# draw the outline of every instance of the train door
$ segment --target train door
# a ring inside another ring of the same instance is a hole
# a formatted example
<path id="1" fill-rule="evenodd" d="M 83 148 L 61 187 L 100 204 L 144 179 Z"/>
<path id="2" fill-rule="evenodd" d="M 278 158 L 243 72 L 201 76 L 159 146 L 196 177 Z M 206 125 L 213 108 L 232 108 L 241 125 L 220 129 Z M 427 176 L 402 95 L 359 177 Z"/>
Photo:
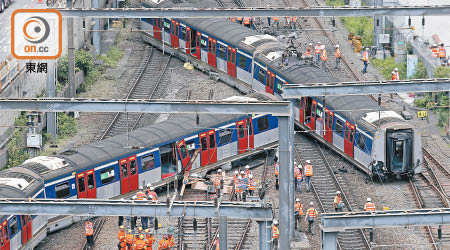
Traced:
<path id="1" fill-rule="evenodd" d="M 311 107 L 310 119 L 310 123 L 306 124 L 306 125 L 311 128 L 309 129 L 315 130 L 315 126 L 317 106 L 317 102 L 316 100 L 312 100 Z"/>
<path id="2" fill-rule="evenodd" d="M 129 192 L 130 191 L 129 184 L 130 186 L 129 168 L 128 159 L 123 159 L 119 161 L 120 172 L 121 180 L 121 194 L 125 194 Z"/>
<path id="3" fill-rule="evenodd" d="M 306 98 L 302 97 L 300 100 L 299 115 L 299 122 L 302 124 L 304 124 L 305 120 L 305 110 L 306 102 Z"/>
<path id="4" fill-rule="evenodd" d="M 83 173 L 79 173 L 77 176 L 77 184 L 78 198 L 87 198 L 86 181 L 86 176 L 84 172 Z"/>
<path id="5" fill-rule="evenodd" d="M 194 56 L 198 59 L 201 60 L 201 33 L 199 32 L 197 32 L 195 43 L 195 52 Z"/>
<path id="6" fill-rule="evenodd" d="M 208 143 L 207 132 L 206 132 L 199 134 L 200 145 L 201 151 L 200 156 L 201 162 L 201 166 L 206 166 L 208 163 L 209 156 Z"/>
<path id="7" fill-rule="evenodd" d="M 266 86 L 266 91 L 267 93 L 274 94 L 275 75 L 275 74 L 270 71 L 267 71 Z"/>
<path id="8" fill-rule="evenodd" d="M 346 154 L 352 158 L 354 157 L 354 149 L 353 144 L 354 146 L 354 140 L 355 126 L 350 123 L 347 120 L 346 124 L 344 138 L 344 150 L 345 154 Z"/>
<path id="9" fill-rule="evenodd" d="M 138 189 L 139 185 L 139 176 L 137 164 L 136 156 L 132 156 L 128 158 L 130 174 L 130 191 L 133 191 Z"/>
<path id="10" fill-rule="evenodd" d="M 238 153 L 241 154 L 247 151 L 247 149 L 255 147 L 254 146 L 253 127 L 251 123 L 251 117 L 249 120 L 245 119 L 237 122 L 236 124 L 238 135 Z"/>
<path id="11" fill-rule="evenodd" d="M 96 198 L 96 185 L 95 181 L 94 170 L 90 170 L 78 174 L 77 177 L 77 182 L 78 198 Z"/>
<path id="12" fill-rule="evenodd" d="M 230 46 L 228 48 L 227 61 L 227 65 L 228 75 L 235 77 L 236 77 L 236 49 L 235 49 Z"/>
<path id="13" fill-rule="evenodd" d="M 190 160 L 190 156 L 188 152 L 186 144 L 184 139 L 177 143 L 177 147 L 183 167 L 184 168 L 186 167 Z"/>
<path id="14" fill-rule="evenodd" d="M 331 110 L 325 109 L 325 122 L 324 135 L 324 139 L 330 143 L 331 145 L 332 143 L 332 135 L 333 129 L 332 131 L 334 114 Z"/>
<path id="15" fill-rule="evenodd" d="M 212 130 L 208 132 L 208 143 L 209 157 L 208 164 L 212 164 L 217 162 L 217 150 L 216 137 L 215 130 Z"/>
<path id="16" fill-rule="evenodd" d="M 10 250 L 10 240 L 8 226 L 7 220 L 4 220 L 0 227 L 0 249 L 3 250 Z"/>
<path id="17" fill-rule="evenodd" d="M 253 149 L 254 147 L 254 138 L 253 129 L 252 118 L 248 118 L 246 125 L 247 127 L 248 143 L 248 147 L 249 149 Z"/>
<path id="18" fill-rule="evenodd" d="M 175 21 L 176 20 L 171 20 L 171 44 L 173 48 L 178 48 L 179 46 L 179 22 Z"/>
<path id="19" fill-rule="evenodd" d="M 20 220 L 22 227 L 22 245 L 25 245 L 32 237 L 32 217 L 28 215 L 22 215 L 20 216 Z"/>
<path id="20" fill-rule="evenodd" d="M 209 38 L 208 39 L 208 64 L 216 68 L 216 58 L 217 42 L 215 39 Z"/>
<path id="21" fill-rule="evenodd" d="M 186 27 L 186 34 L 185 45 L 186 49 L 185 53 L 189 54 L 191 53 L 191 49 L 189 48 L 191 48 L 192 38 L 192 30 L 188 27 Z"/>
<path id="22" fill-rule="evenodd" d="M 217 148 L 216 141 L 215 130 L 210 130 L 199 135 L 200 140 L 201 154 L 201 166 L 205 166 L 217 162 Z"/>
<path id="23" fill-rule="evenodd" d="M 154 38 L 160 40 L 161 40 L 161 32 L 162 34 L 161 25 L 161 19 L 159 18 L 154 18 L 153 27 Z"/>

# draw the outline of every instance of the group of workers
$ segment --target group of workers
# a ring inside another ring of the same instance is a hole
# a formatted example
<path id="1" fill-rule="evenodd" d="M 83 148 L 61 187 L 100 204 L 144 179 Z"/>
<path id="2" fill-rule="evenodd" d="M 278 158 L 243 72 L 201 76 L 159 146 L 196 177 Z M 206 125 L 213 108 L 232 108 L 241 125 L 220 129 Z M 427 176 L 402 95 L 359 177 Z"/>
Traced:
<path id="1" fill-rule="evenodd" d="M 138 227 L 136 231 L 129 229 L 125 232 L 125 226 L 121 225 L 117 236 L 119 241 L 118 246 L 118 250 L 152 250 L 154 244 L 156 240 L 152 232 L 148 229 L 143 229 L 142 227 Z M 176 244 L 173 235 L 175 231 L 173 227 L 169 227 L 167 230 L 167 234 L 164 234 L 158 244 L 158 250 L 173 250 Z"/>
<path id="2" fill-rule="evenodd" d="M 324 44 L 323 46 L 320 41 L 318 42 L 317 42 L 315 46 L 311 42 L 307 47 L 305 52 L 303 55 L 303 59 L 308 62 L 308 61 L 312 64 L 314 61 L 316 65 L 321 66 L 323 70 L 326 70 L 326 64 L 328 59 L 327 52 Z M 339 44 L 334 45 L 334 50 L 336 61 L 335 69 L 341 70 L 340 69 L 340 62 L 342 58 L 342 55 L 340 49 Z"/>
<path id="3" fill-rule="evenodd" d="M 302 185 L 304 179 L 306 187 L 308 193 L 309 191 L 310 193 L 311 179 L 313 175 L 313 168 L 310 160 L 306 160 L 305 163 L 305 168 L 303 169 L 302 165 L 298 164 L 294 161 L 294 174 L 293 176 L 297 192 L 301 193 L 302 191 Z M 280 166 L 278 161 L 275 161 L 274 166 L 275 185 L 277 190 L 279 187 L 279 170 Z"/>
<path id="4" fill-rule="evenodd" d="M 245 165 L 245 170 L 239 172 L 237 169 L 234 173 L 233 180 L 233 181 L 235 193 L 235 199 L 237 200 L 246 202 L 246 198 L 248 193 L 250 196 L 253 196 L 256 189 L 257 184 L 255 178 L 254 180 L 252 172 L 250 169 L 249 165 Z"/>
<path id="5" fill-rule="evenodd" d="M 447 59 L 446 50 L 442 41 L 439 45 L 435 44 L 432 46 L 431 45 L 431 49 L 432 57 L 440 60 L 441 65 L 447 65 L 448 61 Z"/>

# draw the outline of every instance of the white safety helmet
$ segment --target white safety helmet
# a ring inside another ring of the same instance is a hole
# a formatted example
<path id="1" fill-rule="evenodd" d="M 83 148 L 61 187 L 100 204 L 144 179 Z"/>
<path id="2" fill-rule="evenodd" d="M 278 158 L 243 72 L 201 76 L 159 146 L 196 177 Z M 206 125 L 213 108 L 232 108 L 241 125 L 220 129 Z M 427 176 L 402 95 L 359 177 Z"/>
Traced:
<path id="1" fill-rule="evenodd" d="M 148 199 L 149 197 L 149 200 L 153 199 L 153 195 L 149 195 Z"/>
<path id="2" fill-rule="evenodd" d="M 245 174 L 245 172 L 243 171 L 241 171 L 240 174 Z"/>
<path id="3" fill-rule="evenodd" d="M 297 165 L 297 163 L 298 162 L 294 161 L 294 165 Z"/>
<path id="4" fill-rule="evenodd" d="M 151 188 L 150 186 L 150 190 L 153 191 L 154 189 L 153 185 Z"/>
<path id="5" fill-rule="evenodd" d="M 319 42 L 318 40 L 317 44 L 321 44 L 320 40 Z"/>
<path id="6" fill-rule="evenodd" d="M 134 196 L 133 195 L 132 200 L 134 200 L 138 197 L 136 196 Z"/>
<path id="7" fill-rule="evenodd" d="M 152 185 L 150 183 L 146 185 L 148 189 L 149 188 L 152 186 Z"/>
<path id="8" fill-rule="evenodd" d="M 250 168 L 248 164 L 247 166 L 246 164 L 245 169 L 249 169 Z"/>
<path id="9" fill-rule="evenodd" d="M 306 160 L 306 164 L 307 162 L 309 165 L 310 161 L 311 160 Z"/>
<path id="10" fill-rule="evenodd" d="M 395 71 L 392 71 L 391 74 L 395 74 Z"/>
<path id="11" fill-rule="evenodd" d="M 372 201 L 371 198 L 367 198 L 367 202 L 371 202 Z"/>
<path id="12" fill-rule="evenodd" d="M 310 202 L 309 205 L 312 206 L 315 204 L 312 202 Z"/>
<path id="13" fill-rule="evenodd" d="M 369 51 L 369 48 L 366 48 L 366 51 Z"/>
<path id="14" fill-rule="evenodd" d="M 143 190 L 143 186 L 139 186 L 139 189 L 142 190 Z"/>
<path id="15" fill-rule="evenodd" d="M 435 47 L 439 46 L 437 44 L 433 44 L 434 48 Z"/>
<path id="16" fill-rule="evenodd" d="M 221 171 L 222 173 L 222 169 L 218 169 L 219 174 Z"/>
<path id="17" fill-rule="evenodd" d="M 322 45 L 321 48 L 322 50 L 325 49 L 325 45 Z"/>
<path id="18" fill-rule="evenodd" d="M 334 46 L 337 48 L 339 48 L 339 45 L 337 44 Z"/>
<path id="19" fill-rule="evenodd" d="M 299 202 L 301 200 L 298 198 L 296 198 L 296 201 Z"/>
<path id="20" fill-rule="evenodd" d="M 298 165 L 298 168 L 301 169 L 302 169 L 302 165 Z"/>
<path id="21" fill-rule="evenodd" d="M 312 46 L 313 44 L 314 43 L 309 43 L 309 46 Z"/>
<path id="22" fill-rule="evenodd" d="M 397 72 L 398 70 L 398 68 L 395 68 L 394 71 Z"/>
<path id="23" fill-rule="evenodd" d="M 341 192 L 339 191 L 337 191 L 336 194 L 341 194 Z"/>
<path id="24" fill-rule="evenodd" d="M 249 178 L 252 179 L 253 177 L 253 175 L 251 174 L 249 174 Z"/>
<path id="25" fill-rule="evenodd" d="M 240 173 L 236 170 L 234 173 L 235 173 L 236 175 Z"/>
<path id="26" fill-rule="evenodd" d="M 239 175 L 238 178 L 240 180 L 243 178 Z"/>
<path id="27" fill-rule="evenodd" d="M 275 218 L 273 221 L 273 224 L 278 224 L 278 222 Z"/>

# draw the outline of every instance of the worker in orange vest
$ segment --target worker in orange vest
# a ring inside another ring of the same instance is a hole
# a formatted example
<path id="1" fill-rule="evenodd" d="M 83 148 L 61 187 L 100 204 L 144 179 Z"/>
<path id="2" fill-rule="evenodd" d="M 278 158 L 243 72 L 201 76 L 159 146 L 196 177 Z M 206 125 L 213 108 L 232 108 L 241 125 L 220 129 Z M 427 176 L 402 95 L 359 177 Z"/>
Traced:
<path id="1" fill-rule="evenodd" d="M 85 234 L 87 242 L 88 248 L 88 249 L 92 249 L 94 245 L 94 241 L 93 236 L 94 232 L 93 223 L 92 223 L 89 218 L 85 223 Z"/>
<path id="2" fill-rule="evenodd" d="M 294 214 L 295 214 L 295 229 L 299 229 L 300 233 L 302 231 L 301 226 L 301 216 L 303 216 L 303 204 L 301 203 L 299 198 L 296 199 Z"/>
<path id="3" fill-rule="evenodd" d="M 335 69 L 339 70 L 341 69 L 340 67 L 340 63 L 342 56 L 340 49 L 338 44 L 336 44 L 335 47 L 335 53 L 336 61 L 336 65 Z"/>
<path id="4" fill-rule="evenodd" d="M 277 191 L 279 187 L 279 164 L 277 160 L 274 165 L 274 173 L 276 181 L 275 183 Z"/>
<path id="5" fill-rule="evenodd" d="M 362 71 L 363 74 L 367 73 L 367 69 L 369 61 L 369 48 L 366 48 L 362 54 L 362 59 L 364 66 L 363 70 Z"/>
<path id="6" fill-rule="evenodd" d="M 438 50 L 438 54 L 441 61 L 441 63 L 445 63 L 446 59 L 447 55 L 446 57 L 446 50 L 444 46 L 444 44 L 445 43 L 441 42 L 439 47 Z"/>
<path id="7" fill-rule="evenodd" d="M 395 68 L 394 71 L 396 76 L 396 80 L 400 80 L 400 78 L 398 68 Z"/>
<path id="8" fill-rule="evenodd" d="M 371 213 L 375 211 L 376 209 L 375 205 L 372 201 L 371 198 L 367 198 L 367 201 L 364 206 L 364 210 Z M 370 242 L 373 242 L 373 233 L 374 229 L 373 228 L 369 228 L 368 230 L 370 234 Z"/>
<path id="9" fill-rule="evenodd" d="M 291 17 L 290 16 L 290 20 L 291 28 L 296 29 L 296 25 L 297 17 L 295 16 Z"/>
<path id="10" fill-rule="evenodd" d="M 126 234 L 124 230 L 125 227 L 122 225 L 118 228 L 120 228 L 120 231 L 119 231 L 117 236 L 119 241 L 118 246 L 118 250 L 126 250 L 126 246 L 125 239 Z"/>
<path id="11" fill-rule="evenodd" d="M 305 52 L 304 55 L 306 57 L 312 56 L 313 44 L 311 43 L 309 43 L 308 47 L 307 47 Z"/>
<path id="12" fill-rule="evenodd" d="M 322 63 L 322 70 L 326 71 L 327 54 L 327 52 L 325 48 L 325 45 L 322 45 L 321 56 L 320 54 L 320 59 Z"/>
<path id="13" fill-rule="evenodd" d="M 249 28 L 250 28 L 251 22 L 250 17 L 244 17 L 243 21 L 243 25 Z"/>
<path id="14" fill-rule="evenodd" d="M 221 191 L 222 174 L 222 169 L 218 169 L 218 170 L 215 177 L 214 181 L 215 191 L 216 189 L 216 194 L 219 198 L 220 197 Z"/>
<path id="15" fill-rule="evenodd" d="M 273 17 L 273 22 L 274 20 L 273 25 L 275 25 L 276 23 L 278 29 L 279 27 L 279 18 L 277 17 Z"/>
<path id="16" fill-rule="evenodd" d="M 305 221 L 308 221 L 308 232 L 313 234 L 311 235 L 314 235 L 315 234 L 314 229 L 314 223 L 318 216 L 318 212 L 317 211 L 313 206 L 313 202 L 310 202 L 310 206 L 306 212 Z"/>
<path id="17" fill-rule="evenodd" d="M 219 239 L 220 235 L 218 233 L 216 239 L 215 244 L 216 250 L 220 250 L 220 243 Z"/>
<path id="18" fill-rule="evenodd" d="M 256 182 L 253 178 L 253 176 L 251 173 L 249 176 L 249 180 L 248 185 L 249 195 L 253 196 L 254 194 L 255 189 L 256 191 Z"/>
<path id="19" fill-rule="evenodd" d="M 151 229 L 147 229 L 145 230 L 146 236 L 145 234 L 146 238 L 146 245 L 147 249 L 145 250 L 152 250 L 153 245 L 155 241 L 155 239 L 153 235 L 150 230 Z"/>
<path id="20" fill-rule="evenodd" d="M 242 17 L 238 17 L 237 20 L 239 24 L 242 24 L 243 22 L 243 18 Z"/>
<path id="21" fill-rule="evenodd" d="M 146 247 L 146 243 L 145 238 L 143 234 L 139 234 L 138 238 L 135 242 L 134 245 L 134 249 L 137 250 L 144 250 Z"/>
<path id="22" fill-rule="evenodd" d="M 125 242 L 128 250 L 132 250 L 133 249 L 134 241 L 134 237 L 133 233 L 131 229 L 128 229 L 127 233 L 125 237 Z"/>
<path id="23" fill-rule="evenodd" d="M 432 57 L 434 58 L 438 58 L 439 56 L 439 51 L 438 46 L 439 45 L 435 44 L 431 47 Z"/>
<path id="24" fill-rule="evenodd" d="M 273 221 L 272 230 L 272 249 L 273 249 L 277 250 L 278 248 L 279 234 L 278 221 L 276 220 Z"/>
<path id="25" fill-rule="evenodd" d="M 158 250 L 170 250 L 170 242 L 168 240 L 168 236 L 166 235 L 164 235 L 162 239 L 159 241 Z"/>
<path id="26" fill-rule="evenodd" d="M 344 204 L 342 200 L 341 193 L 340 191 L 337 191 L 335 197 L 334 196 L 334 200 L 333 204 L 336 212 L 342 212 L 343 210 Z"/>
<path id="27" fill-rule="evenodd" d="M 303 170 L 301 165 L 298 165 L 296 169 L 297 169 L 295 178 L 296 178 L 297 186 L 297 190 L 300 194 L 302 191 L 303 174 Z"/>
<path id="28" fill-rule="evenodd" d="M 322 47 L 320 40 L 315 46 L 315 47 L 314 51 L 316 60 L 316 65 L 319 65 L 321 53 L 321 49 Z"/>
<path id="29" fill-rule="evenodd" d="M 306 160 L 305 171 L 304 176 L 305 174 L 306 182 L 306 186 L 307 192 L 310 192 L 310 189 L 311 179 L 313 175 L 313 171 L 312 166 L 310 163 L 310 160 Z"/>
<path id="30" fill-rule="evenodd" d="M 393 70 L 391 73 L 391 80 L 397 80 L 396 76 L 397 78 L 397 76 L 395 72 Z"/>

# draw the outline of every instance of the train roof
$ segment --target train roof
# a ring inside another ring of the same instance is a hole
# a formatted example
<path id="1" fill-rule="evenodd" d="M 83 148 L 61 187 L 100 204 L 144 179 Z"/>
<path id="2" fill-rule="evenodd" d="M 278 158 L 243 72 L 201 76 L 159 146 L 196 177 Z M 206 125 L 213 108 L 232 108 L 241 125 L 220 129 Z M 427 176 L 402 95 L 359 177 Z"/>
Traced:
<path id="1" fill-rule="evenodd" d="M 35 172 L 23 166 L 15 167 L 1 171 L 0 174 L 0 198 L 16 198 L 33 197 L 37 190 L 40 190 L 43 186 L 43 179 Z"/>

